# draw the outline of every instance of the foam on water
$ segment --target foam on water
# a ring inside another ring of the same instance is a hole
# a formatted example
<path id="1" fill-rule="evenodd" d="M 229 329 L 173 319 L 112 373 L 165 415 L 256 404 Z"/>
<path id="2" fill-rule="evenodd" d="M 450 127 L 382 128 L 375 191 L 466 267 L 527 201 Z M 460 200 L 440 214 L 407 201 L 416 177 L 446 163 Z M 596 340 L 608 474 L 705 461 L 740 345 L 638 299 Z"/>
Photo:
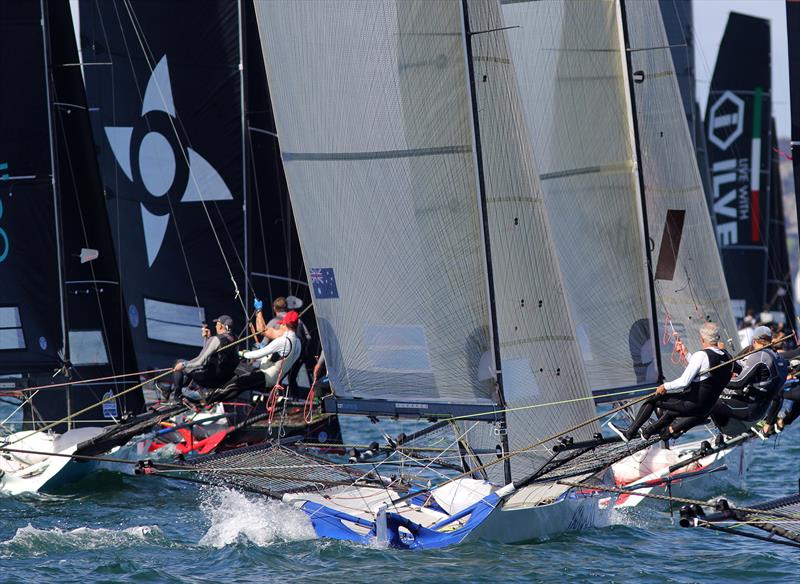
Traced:
<path id="1" fill-rule="evenodd" d="M 72 530 L 65 530 L 60 528 L 40 529 L 29 523 L 26 527 L 18 528 L 11 539 L 0 542 L 0 557 L 8 557 L 16 555 L 45 555 L 52 552 L 109 548 L 138 547 L 144 542 L 163 540 L 164 536 L 158 526 L 136 526 L 118 530 L 103 528 L 80 527 Z"/>
<path id="2" fill-rule="evenodd" d="M 316 537 L 308 517 L 303 511 L 281 503 L 264 498 L 251 498 L 242 493 L 229 489 L 206 489 L 201 499 L 201 509 L 211 525 L 199 542 L 200 545 L 220 548 L 230 545 L 249 541 L 259 546 L 264 546 L 277 542 L 312 539 Z"/>

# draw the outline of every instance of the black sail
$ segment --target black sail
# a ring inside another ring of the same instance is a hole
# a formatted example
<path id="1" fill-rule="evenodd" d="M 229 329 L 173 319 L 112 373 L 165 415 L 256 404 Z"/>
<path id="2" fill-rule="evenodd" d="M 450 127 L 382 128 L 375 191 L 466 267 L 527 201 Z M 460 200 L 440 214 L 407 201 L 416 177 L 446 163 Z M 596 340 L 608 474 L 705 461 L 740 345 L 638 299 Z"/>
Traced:
<path id="1" fill-rule="evenodd" d="M 791 146 L 795 191 L 796 210 L 800 219 L 800 3 L 795 0 L 786 0 L 789 61 L 790 97 L 791 109 Z"/>
<path id="2" fill-rule="evenodd" d="M 39 2 L 18 0 L 0 3 L 0 143 L 0 283 L 0 375 L 50 371 L 60 366 L 58 354 L 62 347 L 61 279 L 59 275 L 57 228 L 57 208 L 52 176 L 45 55 Z"/>
<path id="3" fill-rule="evenodd" d="M 769 231 L 769 203 L 767 198 L 770 170 L 770 142 L 769 135 L 771 74 L 769 21 L 731 12 L 720 47 L 711 85 L 705 119 L 708 155 L 712 181 L 712 208 L 723 265 L 735 315 L 742 318 L 746 309 L 761 310 L 767 302 L 766 291 Z"/>
<path id="4" fill-rule="evenodd" d="M 222 0 L 199 3 L 191 0 L 176 0 L 166 3 L 156 0 L 80 0 L 80 32 L 87 96 L 126 300 L 127 310 L 139 362 L 144 367 L 169 365 L 174 359 L 194 356 L 202 345 L 199 324 L 226 313 L 234 317 L 236 328 L 243 325 L 245 313 L 245 237 L 242 121 L 238 2 Z"/>
<path id="5" fill-rule="evenodd" d="M 60 204 L 68 334 L 68 359 L 73 379 L 92 379 L 117 376 L 138 371 L 128 327 L 118 272 L 90 126 L 69 3 L 51 0 L 45 3 L 49 46 L 53 132 L 57 166 L 56 188 Z M 52 420 L 83 412 L 71 418 L 72 426 L 111 424 L 125 413 L 139 413 L 145 408 L 142 389 L 125 390 L 139 384 L 138 377 L 129 377 L 70 386 L 64 396 L 63 391 L 39 393 L 32 402 L 37 417 Z M 119 398 L 94 407 L 100 400 L 120 394 Z"/>
<path id="6" fill-rule="evenodd" d="M 771 310 L 784 313 L 788 323 L 793 329 L 796 325 L 794 305 L 793 284 L 788 250 L 783 201 L 783 192 L 780 171 L 780 158 L 774 117 L 771 121 L 771 148 L 773 152 L 769 194 L 769 211 L 770 221 L 768 247 L 769 253 L 767 288 L 767 301 Z"/>
<path id="7" fill-rule="evenodd" d="M 296 296 L 307 308 L 311 299 L 282 165 L 252 2 L 210 2 L 204 19 L 193 13 L 191 2 L 175 2 L 165 5 L 147 0 L 128 2 L 81 2 L 81 34 L 87 88 L 92 106 L 93 125 L 123 274 L 123 280 L 137 352 L 145 365 L 164 365 L 193 351 L 200 342 L 195 325 L 224 312 L 233 315 L 240 324 L 253 296 L 264 299 L 267 311 L 271 300 L 279 296 Z M 181 163 L 189 148 L 194 151 L 185 170 L 177 169 L 167 194 L 154 197 L 151 180 L 142 171 L 142 140 L 161 140 L 151 134 L 160 132 L 169 143 L 155 160 Z M 221 190 L 203 193 L 207 205 L 182 195 L 192 158 L 202 157 L 220 179 Z M 160 88 L 161 107 L 170 110 L 142 113 L 151 83 Z M 169 221 L 161 229 L 157 223 L 159 201 L 168 206 Z M 213 80 L 213 94 L 199 86 L 197 77 Z M 314 314 L 308 311 L 303 318 L 314 334 Z M 169 121 L 169 127 L 154 125 L 153 118 Z M 242 76 L 239 70 L 239 43 L 242 47 Z"/>

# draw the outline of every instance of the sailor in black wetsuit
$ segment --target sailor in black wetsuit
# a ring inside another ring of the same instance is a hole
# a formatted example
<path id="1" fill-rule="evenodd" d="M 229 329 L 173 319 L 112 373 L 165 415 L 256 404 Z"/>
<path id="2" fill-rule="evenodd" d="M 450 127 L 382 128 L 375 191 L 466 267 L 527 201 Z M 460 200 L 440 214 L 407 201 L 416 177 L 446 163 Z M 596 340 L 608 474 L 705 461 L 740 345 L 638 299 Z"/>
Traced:
<path id="1" fill-rule="evenodd" d="M 747 356 L 742 363 L 743 368 L 736 378 L 729 382 L 718 401 L 711 410 L 711 418 L 722 431 L 731 419 L 754 422 L 764 419 L 769 427 L 774 424 L 783 400 L 782 392 L 788 372 L 788 366 L 785 360 L 770 347 L 772 340 L 772 332 L 767 326 L 760 326 L 755 329 L 753 337 L 753 349 L 758 351 Z"/>
<path id="2" fill-rule="evenodd" d="M 662 412 L 657 421 L 642 430 L 645 438 L 661 433 L 663 440 L 688 429 L 689 424 L 700 423 L 708 414 L 731 378 L 733 371 L 733 363 L 717 367 L 731 360 L 731 356 L 723 349 L 719 348 L 719 329 L 715 323 L 705 323 L 700 329 L 700 338 L 703 349 L 693 354 L 682 376 L 676 380 L 663 384 L 657 388 L 656 395 L 647 399 L 641 407 L 634 421 L 624 433 L 625 440 L 631 440 L 658 407 Z M 683 418 L 680 427 L 670 426 L 679 418 Z M 682 390 L 676 393 L 668 394 L 672 390 Z"/>

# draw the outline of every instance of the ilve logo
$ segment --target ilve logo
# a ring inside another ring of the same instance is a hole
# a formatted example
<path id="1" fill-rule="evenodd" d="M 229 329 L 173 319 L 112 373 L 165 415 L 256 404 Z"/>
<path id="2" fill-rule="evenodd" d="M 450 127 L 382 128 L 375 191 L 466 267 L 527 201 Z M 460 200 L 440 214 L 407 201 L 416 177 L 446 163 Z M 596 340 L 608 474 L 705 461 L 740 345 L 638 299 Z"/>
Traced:
<path id="1" fill-rule="evenodd" d="M 169 207 L 160 203 L 172 193 L 180 196 L 180 203 L 232 200 L 233 196 L 220 175 L 207 160 L 191 148 L 183 145 L 174 133 L 179 125 L 171 85 L 167 58 L 165 54 L 151 73 L 144 95 L 140 120 L 136 127 L 104 127 L 105 132 L 116 161 L 128 179 L 145 189 L 150 196 L 140 202 L 140 208 L 149 268 L 155 262 L 163 243 L 170 219 Z M 150 210 L 153 206 L 162 207 L 164 212 Z"/>

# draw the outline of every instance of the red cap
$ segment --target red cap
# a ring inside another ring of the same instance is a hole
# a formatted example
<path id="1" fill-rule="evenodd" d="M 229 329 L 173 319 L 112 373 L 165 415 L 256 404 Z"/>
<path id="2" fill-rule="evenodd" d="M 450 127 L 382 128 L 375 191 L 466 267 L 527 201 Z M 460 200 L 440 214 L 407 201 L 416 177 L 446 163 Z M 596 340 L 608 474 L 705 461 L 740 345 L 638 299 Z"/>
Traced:
<path id="1" fill-rule="evenodd" d="M 287 325 L 292 326 L 297 325 L 299 318 L 298 312 L 292 310 L 287 312 L 283 318 L 278 324 L 283 325 Z"/>

